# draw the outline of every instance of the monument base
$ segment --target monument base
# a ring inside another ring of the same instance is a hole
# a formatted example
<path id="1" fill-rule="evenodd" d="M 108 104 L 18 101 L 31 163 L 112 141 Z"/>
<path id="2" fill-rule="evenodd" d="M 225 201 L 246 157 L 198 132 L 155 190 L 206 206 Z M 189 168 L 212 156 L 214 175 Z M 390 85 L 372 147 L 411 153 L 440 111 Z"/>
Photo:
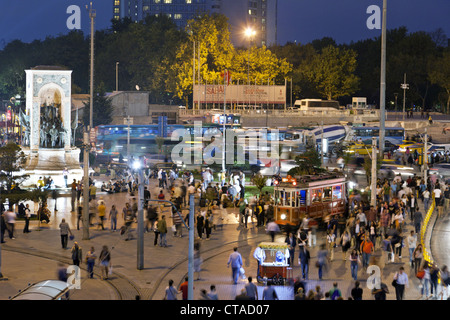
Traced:
<path id="1" fill-rule="evenodd" d="M 54 186 L 58 188 L 66 188 L 66 181 L 63 176 L 63 170 L 66 169 L 69 173 L 67 179 L 68 188 L 74 179 L 79 180 L 83 178 L 84 173 L 79 161 L 80 149 L 76 148 L 70 149 L 59 149 L 41 148 L 37 150 L 31 150 L 28 148 L 22 148 L 23 151 L 27 157 L 27 161 L 23 174 L 28 174 L 30 177 L 23 184 L 24 187 L 35 187 L 40 178 L 51 177 L 54 182 Z"/>

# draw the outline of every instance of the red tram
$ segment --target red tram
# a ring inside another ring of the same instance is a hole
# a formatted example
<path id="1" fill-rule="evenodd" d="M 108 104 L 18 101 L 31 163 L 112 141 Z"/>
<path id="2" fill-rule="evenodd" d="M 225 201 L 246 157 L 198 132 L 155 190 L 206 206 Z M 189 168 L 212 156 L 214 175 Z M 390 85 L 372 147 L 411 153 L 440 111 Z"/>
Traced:
<path id="1" fill-rule="evenodd" d="M 281 226 L 298 226 L 305 215 L 309 214 L 310 218 L 321 221 L 328 215 L 337 215 L 345 212 L 346 208 L 346 199 L 345 195 L 346 189 L 346 180 L 342 173 L 336 172 L 318 175 L 309 175 L 294 177 L 289 176 L 285 178 L 275 186 L 274 190 L 275 206 L 275 222 Z"/>

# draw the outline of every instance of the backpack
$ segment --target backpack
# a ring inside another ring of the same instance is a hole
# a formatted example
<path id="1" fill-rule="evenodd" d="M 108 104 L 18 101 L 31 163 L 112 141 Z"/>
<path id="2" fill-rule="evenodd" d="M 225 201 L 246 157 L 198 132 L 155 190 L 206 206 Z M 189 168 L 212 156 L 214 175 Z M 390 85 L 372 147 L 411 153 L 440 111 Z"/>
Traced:
<path id="1" fill-rule="evenodd" d="M 337 300 L 337 298 L 341 296 L 341 293 L 339 289 L 335 289 L 332 294 L 331 296 L 331 300 Z"/>

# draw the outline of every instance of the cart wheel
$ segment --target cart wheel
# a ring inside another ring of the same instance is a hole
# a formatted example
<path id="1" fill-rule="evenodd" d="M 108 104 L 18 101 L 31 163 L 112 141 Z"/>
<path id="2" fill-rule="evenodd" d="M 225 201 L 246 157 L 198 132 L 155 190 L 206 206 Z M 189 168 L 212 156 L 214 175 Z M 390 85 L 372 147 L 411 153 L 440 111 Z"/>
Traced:
<path id="1" fill-rule="evenodd" d="M 282 277 L 281 276 L 277 274 L 278 275 L 274 275 L 272 279 L 273 284 L 277 285 L 281 285 L 283 281 Z"/>

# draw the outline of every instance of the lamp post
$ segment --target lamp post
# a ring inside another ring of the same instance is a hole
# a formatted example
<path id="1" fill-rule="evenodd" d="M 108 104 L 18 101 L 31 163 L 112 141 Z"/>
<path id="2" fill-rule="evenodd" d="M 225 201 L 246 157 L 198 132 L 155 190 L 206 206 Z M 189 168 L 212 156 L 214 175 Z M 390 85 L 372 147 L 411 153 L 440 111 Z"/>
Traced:
<path id="1" fill-rule="evenodd" d="M 118 92 L 118 70 L 119 62 L 116 62 L 116 92 Z"/>
<path id="2" fill-rule="evenodd" d="M 249 67 L 250 53 L 251 43 L 253 40 L 253 38 L 256 33 L 257 32 L 250 27 L 247 27 L 244 32 L 245 36 L 249 41 L 249 43 L 247 53 L 247 76 L 247 84 L 248 88 L 250 86 Z M 250 108 L 250 94 L 249 97 L 249 105 L 248 105 Z"/>
<path id="3" fill-rule="evenodd" d="M 381 61 L 380 84 L 380 122 L 379 141 L 380 155 L 383 159 L 384 155 L 383 149 L 384 151 L 385 135 L 385 102 L 386 80 L 386 20 L 387 4 L 387 0 L 383 0 L 382 26 L 381 45 Z"/>
<path id="4" fill-rule="evenodd" d="M 137 170 L 138 174 L 138 205 L 137 228 L 137 269 L 141 271 L 144 267 L 144 218 L 144 214 L 143 210 L 144 206 L 144 187 L 143 164 L 143 158 L 141 157 L 132 164 L 134 170 Z"/>

